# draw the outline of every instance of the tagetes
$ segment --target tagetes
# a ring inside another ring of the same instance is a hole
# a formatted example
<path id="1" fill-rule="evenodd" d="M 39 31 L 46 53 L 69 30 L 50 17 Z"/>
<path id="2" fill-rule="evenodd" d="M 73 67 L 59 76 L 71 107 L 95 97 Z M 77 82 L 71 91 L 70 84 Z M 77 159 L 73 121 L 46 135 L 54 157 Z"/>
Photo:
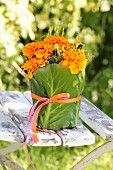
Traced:
<path id="1" fill-rule="evenodd" d="M 23 65 L 22 67 L 23 71 L 27 70 L 27 77 L 32 78 L 33 74 L 38 68 L 43 67 L 47 64 L 52 64 L 49 62 L 52 57 L 60 58 L 60 60 L 53 60 L 58 62 L 56 63 L 59 64 L 60 64 L 65 67 L 70 69 L 70 72 L 73 74 L 77 74 L 85 68 L 86 64 L 86 60 L 84 50 L 80 48 L 81 49 L 76 48 L 79 46 L 77 44 L 77 47 L 73 45 L 66 39 L 62 36 L 49 35 L 43 40 L 45 41 L 37 42 L 32 42 L 27 44 L 23 49 L 23 55 L 27 57 L 28 59 Z M 54 48 L 57 43 L 57 50 L 56 48 L 54 52 Z M 82 47 L 82 45 L 79 41 L 79 45 L 81 45 Z"/>
<path id="2" fill-rule="evenodd" d="M 37 53 L 39 49 L 43 48 L 43 42 L 34 42 L 26 44 L 22 51 L 24 56 L 29 57 L 27 58 L 32 58 L 34 54 L 36 54 Z"/>
<path id="3" fill-rule="evenodd" d="M 52 46 L 47 44 L 48 43 L 40 42 L 32 42 L 27 44 L 26 44 L 22 51 L 24 56 L 28 57 L 29 59 L 33 57 L 37 54 L 42 54 L 46 57 L 50 56 L 50 55 L 52 51 Z"/>
<path id="4" fill-rule="evenodd" d="M 49 44 L 53 46 L 52 47 L 56 44 L 58 44 L 58 50 L 60 50 L 65 49 L 65 50 L 71 47 L 72 45 L 73 44 L 69 43 L 69 41 L 62 36 L 61 36 L 49 35 L 51 36 L 47 36 L 44 40 L 44 42 Z"/>
<path id="5" fill-rule="evenodd" d="M 66 51 L 63 56 L 63 61 L 60 62 L 60 64 L 67 68 L 69 68 L 71 73 L 74 74 L 79 74 L 77 73 L 81 71 L 85 68 L 86 64 L 86 60 L 84 50 L 76 50 L 72 51 L 74 50 L 68 50 L 70 51 Z"/>
<path id="6" fill-rule="evenodd" d="M 34 72 L 40 67 L 42 67 L 46 65 L 47 64 L 47 60 L 43 58 L 31 58 L 31 59 L 25 62 L 22 67 L 23 71 L 27 70 L 29 72 L 25 75 L 29 78 L 32 78 Z"/>

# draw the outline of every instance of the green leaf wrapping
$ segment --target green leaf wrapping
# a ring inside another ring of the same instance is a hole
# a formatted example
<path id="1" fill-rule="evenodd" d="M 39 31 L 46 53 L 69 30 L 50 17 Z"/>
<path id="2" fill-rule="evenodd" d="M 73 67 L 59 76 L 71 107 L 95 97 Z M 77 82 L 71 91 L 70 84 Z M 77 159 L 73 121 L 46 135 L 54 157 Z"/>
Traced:
<path id="1" fill-rule="evenodd" d="M 44 67 L 40 68 L 36 71 L 35 70 L 34 76 L 35 77 L 30 80 L 31 90 L 32 92 L 40 96 L 49 98 L 53 96 L 54 95 L 61 93 L 68 93 L 70 94 L 70 98 L 73 98 L 78 96 L 82 93 L 84 86 L 85 75 L 84 72 L 81 72 L 76 75 L 71 74 L 69 69 L 62 66 L 58 64 L 49 64 Z M 42 108 L 39 114 L 38 120 L 37 121 L 40 128 L 52 129 L 53 130 L 58 130 L 62 128 L 69 128 L 73 127 L 77 125 L 79 110 L 80 106 L 80 102 L 76 102 L 72 103 L 68 103 L 64 104 L 56 103 L 50 103 Z M 33 102 L 35 102 L 34 99 Z"/>

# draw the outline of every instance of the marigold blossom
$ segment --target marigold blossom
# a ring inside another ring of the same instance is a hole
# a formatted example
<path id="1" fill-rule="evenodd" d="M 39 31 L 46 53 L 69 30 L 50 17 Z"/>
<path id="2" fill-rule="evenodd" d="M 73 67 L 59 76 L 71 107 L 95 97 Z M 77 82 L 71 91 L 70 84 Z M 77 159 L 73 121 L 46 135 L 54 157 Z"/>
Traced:
<path id="1" fill-rule="evenodd" d="M 22 51 L 24 56 L 29 57 L 27 58 L 32 58 L 34 54 L 35 55 L 38 51 L 39 49 L 43 49 L 43 42 L 33 42 L 26 44 L 23 49 Z"/>
<path id="2" fill-rule="evenodd" d="M 71 73 L 74 74 L 79 74 L 77 73 L 83 70 L 84 67 L 85 69 L 86 64 L 86 60 L 84 50 L 76 50 L 72 51 L 74 50 L 68 50 L 70 51 L 66 51 L 63 56 L 64 60 L 60 62 L 60 64 L 67 68 L 69 68 Z"/>
<path id="3" fill-rule="evenodd" d="M 25 75 L 29 78 L 32 78 L 32 74 L 40 67 L 42 67 L 46 65 L 47 61 L 45 58 L 31 58 L 31 59 L 25 62 L 21 68 L 23 69 L 23 71 L 27 70 L 28 72 L 29 73 Z"/>
<path id="4" fill-rule="evenodd" d="M 70 48 L 70 46 L 72 46 L 70 42 L 69 44 L 69 41 L 63 37 L 61 36 L 49 35 L 51 36 L 47 36 L 44 40 L 44 42 L 45 42 L 52 45 L 53 46 L 56 44 L 58 44 L 58 49 L 61 50 L 64 48 L 65 49 Z"/>
<path id="5" fill-rule="evenodd" d="M 57 61 L 57 64 L 60 64 L 65 67 L 70 69 L 70 72 L 73 74 L 77 74 L 84 69 L 86 65 L 86 61 L 85 54 L 84 50 L 82 50 L 82 43 L 80 42 L 76 44 L 77 46 L 74 45 L 69 42 L 68 40 L 61 36 L 49 35 L 43 40 L 45 41 L 37 42 L 28 43 L 23 49 L 23 55 L 27 57 L 28 57 L 28 61 L 25 62 L 22 67 L 23 70 L 27 70 L 28 74 L 26 76 L 30 78 L 32 78 L 33 73 L 39 68 L 44 66 L 50 62 L 51 60 L 53 61 Z M 56 48 L 57 52 L 55 53 L 53 52 L 56 44 L 57 44 Z M 55 58 L 56 56 L 56 60 Z M 78 48 L 79 47 L 81 48 Z"/>

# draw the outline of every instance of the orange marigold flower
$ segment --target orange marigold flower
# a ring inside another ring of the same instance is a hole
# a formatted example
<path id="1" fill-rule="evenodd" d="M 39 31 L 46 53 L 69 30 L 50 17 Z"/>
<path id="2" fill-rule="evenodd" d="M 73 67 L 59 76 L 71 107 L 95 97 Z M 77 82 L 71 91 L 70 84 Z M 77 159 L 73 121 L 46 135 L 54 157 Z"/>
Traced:
<path id="1" fill-rule="evenodd" d="M 28 57 L 29 59 L 33 57 L 34 55 L 38 56 L 38 54 L 43 54 L 43 57 L 48 58 L 52 53 L 53 49 L 52 45 L 50 45 L 44 42 L 31 42 L 33 43 L 29 43 L 26 45 L 25 46 L 23 49 L 23 51 L 22 51 L 24 56 Z"/>
<path id="2" fill-rule="evenodd" d="M 68 50 L 70 51 L 66 51 L 63 56 L 64 60 L 60 62 L 60 64 L 67 68 L 69 68 L 71 73 L 74 74 L 79 74 L 77 73 L 81 71 L 85 68 L 86 64 L 86 60 L 84 50 L 76 50 L 72 51 L 74 50 Z"/>
<path id="3" fill-rule="evenodd" d="M 48 54 L 50 56 L 52 54 L 53 50 L 53 46 L 50 44 L 44 42 L 44 46 L 45 54 Z"/>
<path id="4" fill-rule="evenodd" d="M 59 50 L 62 50 L 63 48 L 66 49 L 70 47 L 71 45 L 68 40 L 61 36 L 50 35 L 48 36 L 44 39 L 44 42 L 52 45 L 52 47 L 56 44 L 58 44 Z"/>
<path id="5" fill-rule="evenodd" d="M 40 56 L 44 57 L 45 58 L 51 57 L 50 56 L 52 53 L 52 47 L 51 47 L 46 44 L 44 44 L 43 49 L 39 49 L 35 54 L 37 58 Z"/>
<path id="6" fill-rule="evenodd" d="M 27 44 L 26 44 L 23 49 L 22 51 L 24 56 L 29 57 L 27 58 L 32 58 L 32 56 L 36 54 L 38 51 L 38 50 L 42 48 L 43 50 L 43 42 L 32 42 Z"/>
<path id="7" fill-rule="evenodd" d="M 25 62 L 21 68 L 23 69 L 23 71 L 27 70 L 28 72 L 29 73 L 25 75 L 29 78 L 32 78 L 34 72 L 40 67 L 42 67 L 46 65 L 47 61 L 45 58 L 31 58 L 31 59 Z"/>
<path id="8" fill-rule="evenodd" d="M 62 64 L 64 67 L 69 68 L 72 74 L 76 74 L 81 71 L 82 71 L 85 66 L 86 66 L 86 62 L 84 50 L 82 50 L 82 46 L 81 42 L 78 42 L 76 46 L 72 45 L 68 40 L 61 36 L 49 35 L 43 40 L 45 41 L 37 42 L 28 43 L 23 49 L 23 55 L 27 57 L 28 57 L 28 61 L 25 62 L 22 67 L 23 70 L 27 70 L 28 74 L 27 73 L 27 77 L 32 78 L 33 73 L 40 67 L 42 67 L 46 65 L 49 60 L 47 59 L 54 59 L 55 62 L 58 63 Z M 56 49 L 57 51 L 54 50 Z M 56 61 L 55 59 L 56 56 Z"/>

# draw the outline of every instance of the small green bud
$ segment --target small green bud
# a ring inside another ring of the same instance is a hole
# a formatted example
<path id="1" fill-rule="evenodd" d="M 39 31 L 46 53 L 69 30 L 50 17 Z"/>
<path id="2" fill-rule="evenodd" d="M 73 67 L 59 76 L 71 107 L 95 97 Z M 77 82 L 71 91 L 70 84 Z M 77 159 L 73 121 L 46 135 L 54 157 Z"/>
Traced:
<path id="1" fill-rule="evenodd" d="M 53 50 L 58 50 L 58 44 L 56 43 L 53 48 Z"/>

